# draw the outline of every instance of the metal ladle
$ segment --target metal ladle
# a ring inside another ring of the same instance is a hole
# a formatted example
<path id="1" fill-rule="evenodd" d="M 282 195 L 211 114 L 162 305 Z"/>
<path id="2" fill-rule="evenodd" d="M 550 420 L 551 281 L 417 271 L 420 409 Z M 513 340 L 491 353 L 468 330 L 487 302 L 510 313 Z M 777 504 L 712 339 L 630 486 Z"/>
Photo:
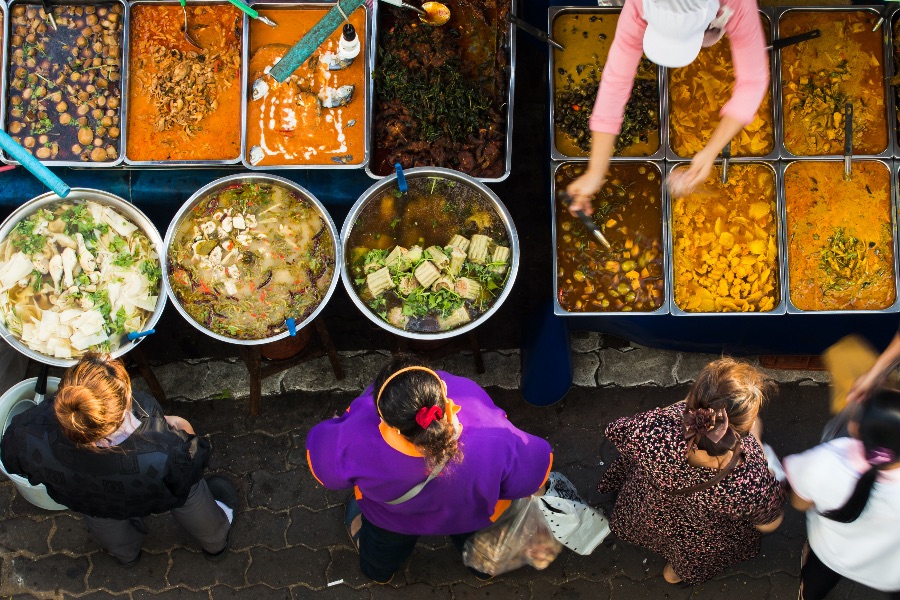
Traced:
<path id="1" fill-rule="evenodd" d="M 180 0 L 180 4 L 183 11 L 184 17 L 184 25 L 183 30 L 185 39 L 192 45 L 198 49 L 203 50 L 202 46 L 195 40 L 190 36 L 188 26 L 188 19 L 186 9 L 186 4 L 185 0 Z"/>
<path id="2" fill-rule="evenodd" d="M 422 4 L 421 8 L 408 4 L 402 0 L 381 0 L 387 3 L 398 7 L 408 9 L 418 13 L 420 21 L 431 26 L 442 26 L 449 20 L 451 15 L 448 7 L 442 3 L 429 1 Z"/>

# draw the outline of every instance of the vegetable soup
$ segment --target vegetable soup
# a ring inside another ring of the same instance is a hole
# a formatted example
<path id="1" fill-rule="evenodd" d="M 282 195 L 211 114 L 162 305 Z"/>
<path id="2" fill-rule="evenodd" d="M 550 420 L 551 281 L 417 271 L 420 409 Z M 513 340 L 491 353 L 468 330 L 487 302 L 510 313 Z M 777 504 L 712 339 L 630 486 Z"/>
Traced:
<path id="1" fill-rule="evenodd" d="M 287 330 L 286 321 L 289 317 L 299 323 L 314 311 L 325 297 L 335 274 L 335 244 L 325 220 L 313 203 L 281 185 L 267 183 L 237 183 L 199 198 L 178 224 L 170 243 L 167 266 L 169 283 L 177 301 L 197 323 L 216 334 L 236 339 L 257 340 L 274 336 Z"/>
<path id="2" fill-rule="evenodd" d="M 665 279 L 663 257 L 663 226 L 661 194 L 662 175 L 653 163 L 616 163 L 611 165 L 606 182 L 593 201 L 595 211 L 591 218 L 611 244 L 609 251 L 599 245 L 593 235 L 558 201 L 556 205 L 557 298 L 561 307 L 570 312 L 651 312 L 661 307 L 664 301 Z M 560 191 L 585 171 L 584 163 L 565 163 L 556 171 L 555 188 Z"/>
<path id="3" fill-rule="evenodd" d="M 890 175 L 887 166 L 877 161 L 853 161 L 851 181 L 843 179 L 843 162 L 793 162 L 786 167 L 784 178 L 787 219 L 789 284 L 791 304 L 802 310 L 881 310 L 892 306 L 896 297 L 894 277 L 894 250 L 891 213 Z"/>
<path id="4" fill-rule="evenodd" d="M 439 177 L 408 178 L 409 191 L 404 195 L 392 188 L 369 200 L 353 225 L 348 241 L 349 254 L 346 259 L 356 292 L 371 311 L 392 326 L 412 332 L 428 333 L 455 329 L 477 319 L 489 309 L 506 284 L 512 259 L 506 227 L 493 206 L 481 196 L 480 192 L 465 185 Z"/>

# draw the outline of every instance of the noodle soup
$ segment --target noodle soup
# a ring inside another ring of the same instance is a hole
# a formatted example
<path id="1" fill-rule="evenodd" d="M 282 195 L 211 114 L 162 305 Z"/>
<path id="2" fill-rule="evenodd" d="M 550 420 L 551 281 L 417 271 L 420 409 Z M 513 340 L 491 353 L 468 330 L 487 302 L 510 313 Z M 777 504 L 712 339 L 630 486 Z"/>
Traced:
<path id="1" fill-rule="evenodd" d="M 113 207 L 96 202 L 59 200 L 45 205 L 20 220 L 0 244 L 0 317 L 8 330 L 29 349 L 55 359 L 76 359 L 88 351 L 115 352 L 126 333 L 144 331 L 159 302 L 160 261 L 154 244 L 142 230 Z"/>
<path id="2" fill-rule="evenodd" d="M 212 333 L 239 340 L 260 340 L 285 332 L 287 318 L 293 318 L 298 324 L 312 314 L 326 297 L 335 275 L 335 244 L 329 225 L 314 202 L 285 186 L 272 182 L 249 182 L 244 180 L 209 193 L 196 200 L 170 232 L 167 263 L 168 282 L 174 298 L 195 322 Z"/>
<path id="3" fill-rule="evenodd" d="M 392 187 L 369 199 L 358 215 L 348 236 L 346 264 L 354 292 L 373 314 L 394 328 L 415 333 L 436 333 L 460 328 L 482 316 L 500 297 L 508 283 L 513 258 L 509 232 L 496 208 L 476 189 L 444 177 L 418 177 L 408 179 L 408 192 L 404 194 Z"/>

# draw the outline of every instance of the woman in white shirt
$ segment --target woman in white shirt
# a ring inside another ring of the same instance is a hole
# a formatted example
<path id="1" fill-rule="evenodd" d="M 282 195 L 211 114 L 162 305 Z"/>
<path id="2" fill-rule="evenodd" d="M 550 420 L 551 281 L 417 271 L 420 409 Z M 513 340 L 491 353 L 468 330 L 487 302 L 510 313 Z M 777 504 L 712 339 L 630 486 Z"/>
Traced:
<path id="1" fill-rule="evenodd" d="M 849 425 L 850 438 L 838 438 L 799 454 L 787 457 L 783 464 L 792 489 L 792 505 L 799 510 L 806 511 L 809 549 L 801 571 L 801 600 L 823 599 L 842 577 L 885 592 L 894 600 L 900 599 L 900 470 L 900 387 L 881 387 L 867 400 L 859 414 Z"/>

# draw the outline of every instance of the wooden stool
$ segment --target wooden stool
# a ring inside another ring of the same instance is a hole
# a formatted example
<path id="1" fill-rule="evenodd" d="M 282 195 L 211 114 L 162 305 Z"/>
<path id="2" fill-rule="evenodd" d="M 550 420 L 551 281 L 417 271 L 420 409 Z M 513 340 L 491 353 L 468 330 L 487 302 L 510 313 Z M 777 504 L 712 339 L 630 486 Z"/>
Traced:
<path id="1" fill-rule="evenodd" d="M 414 352 L 429 361 L 436 360 L 457 352 L 461 344 L 457 343 L 460 338 L 451 338 L 440 340 L 421 340 L 411 339 L 392 334 L 394 338 L 394 353 Z M 468 344 L 473 354 L 474 365 L 477 373 L 481 374 L 485 373 L 485 368 L 478 338 L 473 329 L 467 333 Z"/>
<path id="2" fill-rule="evenodd" d="M 319 317 L 312 322 L 320 347 L 310 346 L 291 358 L 277 361 L 269 361 L 263 366 L 260 345 L 241 345 L 241 357 L 247 368 L 250 382 L 250 394 L 249 411 L 252 416 L 257 416 L 261 409 L 261 393 L 262 381 L 269 377 L 306 362 L 327 355 L 336 379 L 340 380 L 344 378 L 341 362 L 323 320 Z"/>

